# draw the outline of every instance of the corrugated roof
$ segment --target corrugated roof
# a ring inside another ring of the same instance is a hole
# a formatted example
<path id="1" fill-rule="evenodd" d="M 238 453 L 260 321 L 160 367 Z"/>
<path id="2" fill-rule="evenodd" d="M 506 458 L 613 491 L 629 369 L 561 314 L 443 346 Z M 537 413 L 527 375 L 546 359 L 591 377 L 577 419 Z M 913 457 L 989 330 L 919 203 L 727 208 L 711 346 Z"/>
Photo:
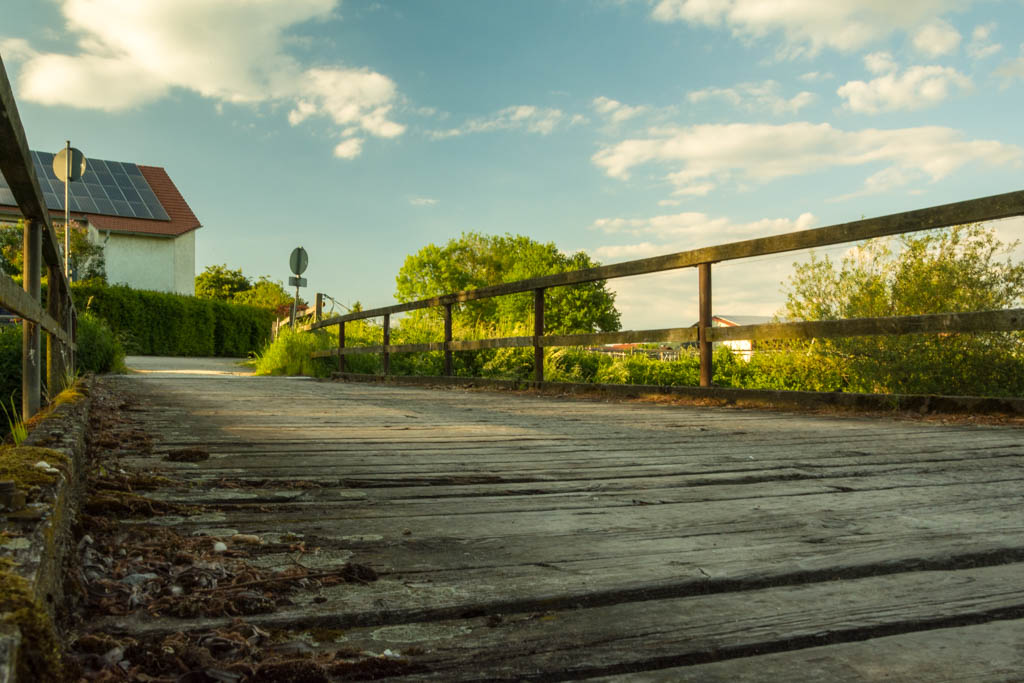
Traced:
<path id="1" fill-rule="evenodd" d="M 72 219 L 81 219 L 84 215 L 90 224 L 99 230 L 116 233 L 176 237 L 202 227 L 198 219 L 163 168 L 139 165 L 138 167 L 170 218 L 169 221 L 112 216 L 90 213 L 72 212 Z M 19 213 L 18 207 L 0 205 L 0 210 L 15 214 Z M 51 217 L 63 219 L 63 211 L 51 211 Z"/>

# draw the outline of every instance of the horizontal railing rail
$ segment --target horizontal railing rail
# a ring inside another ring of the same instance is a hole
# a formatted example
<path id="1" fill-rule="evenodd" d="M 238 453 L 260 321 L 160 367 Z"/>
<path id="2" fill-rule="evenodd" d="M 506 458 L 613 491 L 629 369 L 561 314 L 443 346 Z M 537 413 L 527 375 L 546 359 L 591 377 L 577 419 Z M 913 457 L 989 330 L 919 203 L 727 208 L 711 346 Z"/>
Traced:
<path id="1" fill-rule="evenodd" d="M 63 259 L 33 165 L 27 141 L 4 65 L 0 59 L 0 168 L 24 219 L 23 256 L 23 285 L 19 286 L 6 274 L 0 274 L 0 305 L 23 318 L 22 371 L 22 414 L 25 420 L 38 412 L 42 404 L 42 371 L 45 357 L 47 372 L 47 382 L 52 394 L 75 370 L 77 315 L 69 284 L 63 269 Z M 47 300 L 44 307 L 41 292 L 41 277 L 44 266 L 47 272 Z M 40 331 L 47 334 L 47 354 L 43 357 Z"/>
<path id="2" fill-rule="evenodd" d="M 671 254 L 500 284 L 325 318 L 319 314 L 299 329 L 312 330 L 338 326 L 339 347 L 313 353 L 313 358 L 338 357 L 338 372 L 345 372 L 345 356 L 357 354 L 381 354 L 384 375 L 390 372 L 390 353 L 441 352 L 445 354 L 444 375 L 452 375 L 452 352 L 500 348 L 535 348 L 534 381 L 544 380 L 543 349 L 549 347 L 588 346 L 618 343 L 659 342 L 696 343 L 699 349 L 701 386 L 712 386 L 712 343 L 742 339 L 754 341 L 932 333 L 1003 331 L 1024 330 L 1024 309 L 832 320 L 765 323 L 732 327 L 712 327 L 712 300 L 711 267 L 714 263 L 850 243 L 876 238 L 1024 215 L 1024 190 L 812 229 L 700 248 Z M 550 288 L 688 268 L 697 267 L 699 275 L 698 324 L 689 327 L 576 334 L 544 334 L 544 292 Z M 528 292 L 534 292 L 534 335 L 472 340 L 452 339 L 452 306 L 466 302 Z M 390 344 L 390 319 L 391 315 L 429 308 L 444 308 L 445 341 L 414 344 Z M 382 344 L 354 347 L 345 345 L 345 324 L 352 321 L 383 317 Z"/>

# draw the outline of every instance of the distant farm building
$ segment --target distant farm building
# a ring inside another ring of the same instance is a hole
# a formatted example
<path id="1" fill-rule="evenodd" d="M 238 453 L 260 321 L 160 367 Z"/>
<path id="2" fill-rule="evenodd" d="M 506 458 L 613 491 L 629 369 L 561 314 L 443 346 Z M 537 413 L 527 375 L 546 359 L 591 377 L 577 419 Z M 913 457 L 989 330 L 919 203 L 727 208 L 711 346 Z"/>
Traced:
<path id="1" fill-rule="evenodd" d="M 89 158 L 82 178 L 70 184 L 70 205 L 71 221 L 87 225 L 90 241 L 103 246 L 108 283 L 127 285 L 134 288 L 194 295 L 195 261 L 195 232 L 201 224 L 164 169 L 159 167 Z M 64 184 L 55 178 L 52 168 L 53 153 L 31 151 L 32 157 L 46 205 L 54 219 L 62 225 L 64 216 Z M 21 217 L 8 184 L 0 174 L 0 221 L 13 222 Z"/>

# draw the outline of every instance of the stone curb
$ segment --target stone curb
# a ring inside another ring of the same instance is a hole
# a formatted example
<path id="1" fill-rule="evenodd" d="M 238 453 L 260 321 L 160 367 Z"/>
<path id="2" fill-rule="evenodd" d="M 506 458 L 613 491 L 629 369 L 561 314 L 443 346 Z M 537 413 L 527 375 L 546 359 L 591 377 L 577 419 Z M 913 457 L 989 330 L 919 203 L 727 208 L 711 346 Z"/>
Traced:
<path id="1" fill-rule="evenodd" d="M 65 455 L 68 460 L 68 477 L 60 476 L 56 484 L 44 493 L 45 504 L 31 509 L 40 513 L 38 519 L 14 522 L 8 521 L 7 526 L 17 525 L 24 535 L 15 539 L 16 543 L 0 545 L 0 557 L 12 560 L 15 564 L 11 571 L 27 581 L 38 604 L 44 606 L 52 620 L 63 597 L 62 563 L 72 547 L 71 530 L 73 521 L 78 512 L 84 479 L 86 439 L 91 398 L 92 380 L 88 378 L 79 381 L 78 388 L 83 395 L 82 399 L 60 405 L 50 414 L 30 425 L 30 433 L 21 445 L 51 449 Z M 17 665 L 25 639 L 15 624 L 0 624 L 0 683 L 18 681 Z"/>

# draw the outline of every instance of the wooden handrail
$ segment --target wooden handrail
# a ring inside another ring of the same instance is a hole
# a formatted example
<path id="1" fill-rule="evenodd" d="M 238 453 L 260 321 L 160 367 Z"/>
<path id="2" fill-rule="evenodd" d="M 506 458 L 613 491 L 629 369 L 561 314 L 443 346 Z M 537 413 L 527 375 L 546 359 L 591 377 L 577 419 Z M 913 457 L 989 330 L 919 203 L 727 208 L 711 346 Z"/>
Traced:
<path id="1" fill-rule="evenodd" d="M 46 354 L 47 380 L 53 394 L 67 374 L 75 374 L 77 316 L 69 284 L 63 269 L 63 259 L 41 191 L 16 103 L 4 65 L 0 58 L 0 167 L 24 219 L 24 282 L 21 288 L 7 275 L 0 275 L 0 305 L 23 317 L 22 374 L 22 415 L 26 420 L 40 410 L 42 402 L 42 379 L 43 357 L 40 331 L 46 332 L 48 341 Z M 45 309 L 41 298 L 40 277 L 44 265 L 47 270 L 48 288 Z"/>
<path id="2" fill-rule="evenodd" d="M 735 340 L 800 339 L 880 335 L 1024 330 L 1024 309 L 837 320 L 772 323 L 731 327 L 712 327 L 711 267 L 712 263 L 847 243 L 868 239 L 1024 215 L 1024 190 L 807 230 L 701 248 L 688 251 L 506 283 L 331 317 L 304 325 L 304 331 L 339 326 L 339 347 L 313 353 L 312 357 L 339 357 L 339 372 L 345 369 L 344 357 L 351 354 L 380 353 L 388 375 L 390 353 L 444 351 L 446 376 L 451 374 L 451 352 L 498 348 L 535 348 L 534 381 L 543 381 L 543 348 L 638 342 L 697 342 L 700 354 L 700 386 L 712 385 L 712 343 Z M 544 291 L 549 288 L 684 268 L 699 268 L 699 321 L 694 327 L 544 336 Z M 453 304 L 532 291 L 534 295 L 534 336 L 458 341 L 451 339 L 451 308 Z M 445 307 L 445 342 L 389 345 L 390 315 L 429 307 Z M 345 323 L 382 316 L 385 320 L 384 344 L 360 347 L 345 347 Z"/>

